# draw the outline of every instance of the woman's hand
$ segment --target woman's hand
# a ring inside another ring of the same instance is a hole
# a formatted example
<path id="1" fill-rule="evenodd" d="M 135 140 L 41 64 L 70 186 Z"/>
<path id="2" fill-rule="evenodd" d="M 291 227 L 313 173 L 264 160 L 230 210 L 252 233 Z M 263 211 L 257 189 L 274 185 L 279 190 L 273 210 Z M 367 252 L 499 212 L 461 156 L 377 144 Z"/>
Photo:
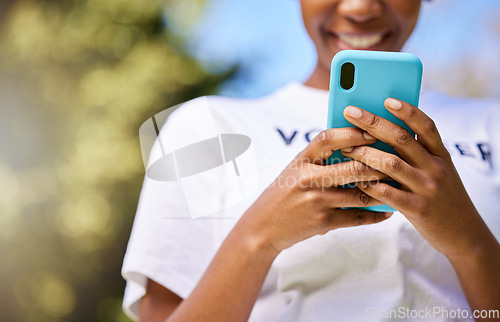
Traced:
<path id="1" fill-rule="evenodd" d="M 388 178 L 384 174 L 357 161 L 352 161 L 325 166 L 325 162 L 334 150 L 347 147 L 373 144 L 377 140 L 358 128 L 326 129 L 316 136 L 310 143 L 287 167 L 279 176 L 262 194 L 239 221 L 237 225 L 239 230 L 243 227 L 244 231 L 241 235 L 255 237 L 259 245 L 266 247 L 278 253 L 296 243 L 318 234 L 324 234 L 333 229 L 366 224 L 376 223 L 386 219 L 386 213 L 380 213 L 359 209 L 340 209 L 344 207 L 362 207 L 382 204 L 358 189 L 344 189 L 336 187 L 348 183 Z"/>
<path id="2" fill-rule="evenodd" d="M 385 219 L 385 214 L 353 209 L 339 209 L 345 207 L 376 205 L 381 204 L 358 189 L 339 189 L 337 185 L 364 180 L 376 180 L 387 176 L 357 161 L 353 161 L 332 165 L 323 165 L 334 150 L 350 146 L 372 144 L 376 139 L 355 128 L 325 130 L 315 137 L 312 141 L 287 167 L 274 182 L 267 188 L 238 221 L 226 238 L 203 276 L 189 296 L 178 305 L 167 321 L 206 321 L 208 316 L 211 321 L 247 321 L 267 275 L 274 260 L 280 251 L 300 241 L 336 228 L 379 222 Z M 170 294 L 162 294 L 170 298 Z"/>
<path id="3" fill-rule="evenodd" d="M 417 140 L 404 129 L 386 120 L 366 111 L 353 107 L 346 108 L 344 114 L 350 122 L 390 145 L 400 154 L 402 158 L 366 146 L 343 149 L 342 153 L 388 175 L 402 184 L 401 190 L 382 183 L 365 182 L 357 184 L 359 188 L 369 195 L 400 211 L 429 243 L 448 258 L 453 266 L 472 310 L 485 310 L 500 309 L 498 300 L 500 296 L 500 276 L 497 271 L 500 264 L 500 245 L 479 215 L 465 189 L 448 153 L 443 144 L 433 121 L 420 110 L 410 104 L 393 99 L 386 99 L 385 104 L 389 111 L 408 125 L 417 135 Z"/>
<path id="4" fill-rule="evenodd" d="M 417 140 L 403 128 L 364 110 L 351 106 L 346 108 L 344 113 L 347 120 L 394 148 L 401 157 L 366 146 L 342 149 L 344 155 L 380 171 L 402 184 L 401 190 L 380 182 L 361 183 L 357 186 L 364 192 L 398 210 L 407 217 L 419 232 L 434 248 L 448 256 L 463 256 L 465 251 L 473 251 L 482 237 L 476 228 L 482 231 L 484 224 L 469 197 L 453 164 L 451 158 L 442 141 L 433 121 L 419 109 L 405 102 L 389 98 L 385 103 L 388 110 L 407 124 L 417 135 Z"/>

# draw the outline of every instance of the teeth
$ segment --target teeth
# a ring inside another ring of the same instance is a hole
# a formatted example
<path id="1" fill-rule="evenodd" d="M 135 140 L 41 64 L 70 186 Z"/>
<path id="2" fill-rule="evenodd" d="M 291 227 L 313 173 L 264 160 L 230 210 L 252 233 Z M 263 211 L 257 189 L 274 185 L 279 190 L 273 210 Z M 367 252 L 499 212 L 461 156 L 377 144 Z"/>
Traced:
<path id="1" fill-rule="evenodd" d="M 375 45 L 381 41 L 382 39 L 382 34 L 373 35 L 369 36 L 363 36 L 345 35 L 339 34 L 339 39 L 351 47 L 355 48 L 364 49 L 369 48 Z"/>

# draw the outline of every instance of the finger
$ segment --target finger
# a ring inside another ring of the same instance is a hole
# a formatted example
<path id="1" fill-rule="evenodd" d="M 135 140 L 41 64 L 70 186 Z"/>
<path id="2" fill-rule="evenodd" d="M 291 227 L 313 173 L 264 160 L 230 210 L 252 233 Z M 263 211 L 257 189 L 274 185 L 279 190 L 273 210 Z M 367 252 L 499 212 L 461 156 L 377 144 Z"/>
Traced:
<path id="1" fill-rule="evenodd" d="M 376 182 L 366 183 L 358 183 L 357 185 L 359 189 L 372 197 L 379 200 L 404 214 L 406 216 L 419 211 L 424 205 L 423 199 L 410 192 L 395 188 L 387 184 L 380 182 Z"/>
<path id="2" fill-rule="evenodd" d="M 406 102 L 392 98 L 388 98 L 385 102 L 385 105 L 390 112 L 408 125 L 417 135 L 418 140 L 431 154 L 439 156 L 446 156 L 448 153 L 442 141 L 434 121 L 426 115 L 423 111 L 412 105 Z"/>
<path id="3" fill-rule="evenodd" d="M 399 157 L 393 154 L 389 153 L 371 147 L 364 146 L 360 147 L 355 147 L 351 149 L 342 149 L 341 152 L 346 156 L 367 165 L 370 168 L 372 168 L 384 173 L 391 178 L 407 186 L 413 191 L 417 191 L 422 186 L 423 176 L 421 172 L 407 163 Z"/>
<path id="4" fill-rule="evenodd" d="M 348 128 L 344 128 L 328 129 L 321 132 L 317 135 L 299 155 L 299 158 L 307 162 L 317 164 L 323 164 L 323 161 L 329 158 L 334 151 L 344 147 L 350 146 L 365 145 L 374 143 L 376 139 L 367 133 L 357 128 L 352 127 Z"/>
<path id="5" fill-rule="evenodd" d="M 355 182 L 383 180 L 388 178 L 387 175 L 360 162 L 356 161 L 350 161 L 326 166 L 313 165 L 310 172 L 301 183 L 306 188 L 336 187 L 342 185 Z"/>
<path id="6" fill-rule="evenodd" d="M 425 166 L 427 162 L 429 153 L 426 150 L 409 132 L 402 127 L 395 124 L 381 117 L 360 108 L 352 106 L 348 106 L 344 111 L 344 115 L 348 121 L 366 131 L 395 149 L 403 158 L 411 164 L 421 167 Z"/>
<path id="7" fill-rule="evenodd" d="M 382 205 L 382 202 L 373 198 L 367 194 L 363 192 L 357 188 L 350 189 L 336 188 L 326 188 L 319 191 L 315 191 L 318 195 L 318 200 L 324 204 L 325 204 L 326 208 L 333 208 L 329 205 L 335 204 L 340 206 L 337 207 L 366 207 L 371 206 Z"/>
<path id="8" fill-rule="evenodd" d="M 344 228 L 356 226 L 372 224 L 381 222 L 390 217 L 391 213 L 377 212 L 370 211 L 361 209 L 342 209 L 336 208 L 334 209 L 330 209 L 327 213 L 326 219 L 325 228 L 330 230 L 340 228 Z"/>

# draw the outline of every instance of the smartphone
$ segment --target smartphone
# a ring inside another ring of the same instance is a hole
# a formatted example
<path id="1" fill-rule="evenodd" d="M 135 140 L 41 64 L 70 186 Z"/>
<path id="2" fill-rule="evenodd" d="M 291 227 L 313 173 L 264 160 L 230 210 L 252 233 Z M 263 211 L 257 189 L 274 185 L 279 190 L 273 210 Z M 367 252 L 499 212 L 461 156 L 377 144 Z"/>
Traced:
<path id="1" fill-rule="evenodd" d="M 389 97 L 399 99 L 418 107 L 422 75 L 422 63 L 418 57 L 409 53 L 351 50 L 344 50 L 335 55 L 331 64 L 331 72 L 327 124 L 327 128 L 335 128 L 354 127 L 354 125 L 346 120 L 343 115 L 344 109 L 350 105 L 359 107 L 388 120 L 404 128 L 414 135 L 413 131 L 402 121 L 389 112 L 384 105 L 384 101 Z M 327 165 L 352 160 L 343 155 L 340 150 L 336 150 L 327 161 Z M 387 144 L 379 140 L 370 146 L 397 155 L 396 151 Z M 387 205 L 381 205 L 362 208 L 374 211 L 391 212 L 395 210 Z M 396 181 L 390 180 L 384 182 L 396 187 L 400 186 Z M 354 188 L 355 184 L 346 184 L 342 188 Z"/>

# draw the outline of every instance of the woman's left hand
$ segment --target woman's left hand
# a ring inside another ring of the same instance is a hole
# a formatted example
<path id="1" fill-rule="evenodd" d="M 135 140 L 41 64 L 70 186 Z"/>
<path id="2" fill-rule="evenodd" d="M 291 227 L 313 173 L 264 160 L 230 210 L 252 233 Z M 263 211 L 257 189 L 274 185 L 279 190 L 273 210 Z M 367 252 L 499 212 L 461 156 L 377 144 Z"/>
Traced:
<path id="1" fill-rule="evenodd" d="M 435 248 L 447 256 L 463 256 L 480 248 L 480 240 L 484 235 L 485 225 L 469 197 L 453 164 L 450 156 L 441 139 L 434 122 L 419 109 L 405 102 L 390 98 L 385 101 L 385 105 L 390 112 L 403 121 L 417 134 L 417 140 L 403 128 L 385 119 L 364 110 L 350 106 L 345 109 L 344 114 L 348 121 L 391 146 L 401 157 L 366 146 L 342 149 L 344 155 L 367 165 L 386 174 L 401 184 L 399 189 L 381 182 L 365 182 L 358 185 L 359 189 L 399 211 L 408 219 L 425 239 Z"/>

